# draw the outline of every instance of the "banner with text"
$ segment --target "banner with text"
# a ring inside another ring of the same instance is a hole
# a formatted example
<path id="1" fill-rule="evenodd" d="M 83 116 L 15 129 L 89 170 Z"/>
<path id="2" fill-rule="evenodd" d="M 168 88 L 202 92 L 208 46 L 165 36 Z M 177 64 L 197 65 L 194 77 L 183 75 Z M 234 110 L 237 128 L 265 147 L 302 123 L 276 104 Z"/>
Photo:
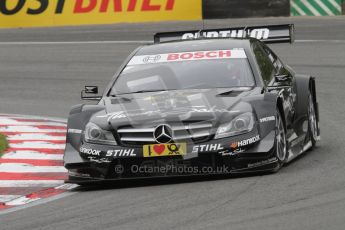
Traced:
<path id="1" fill-rule="evenodd" d="M 150 22 L 174 20 L 202 20 L 202 0 L 0 0 L 0 28 L 33 27 L 76 25 L 107 24 L 137 22 Z"/>

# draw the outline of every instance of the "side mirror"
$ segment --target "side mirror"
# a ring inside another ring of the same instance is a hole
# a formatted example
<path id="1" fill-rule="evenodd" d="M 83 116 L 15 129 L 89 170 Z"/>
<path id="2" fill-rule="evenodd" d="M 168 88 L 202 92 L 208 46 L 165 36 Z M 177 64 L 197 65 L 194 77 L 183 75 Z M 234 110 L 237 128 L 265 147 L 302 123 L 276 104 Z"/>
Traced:
<path id="1" fill-rule="evenodd" d="M 98 86 L 85 86 L 85 91 L 83 91 L 87 94 L 98 94 Z"/>
<path id="2" fill-rule="evenodd" d="M 275 81 L 279 83 L 286 83 L 290 81 L 290 79 L 289 75 L 275 75 Z"/>
<path id="3" fill-rule="evenodd" d="M 95 100 L 97 101 L 101 100 L 102 97 L 100 96 L 85 96 L 85 94 L 95 94 L 97 95 L 99 91 L 98 88 L 98 86 L 85 86 L 85 89 L 81 91 L 81 99 L 84 100 Z"/>

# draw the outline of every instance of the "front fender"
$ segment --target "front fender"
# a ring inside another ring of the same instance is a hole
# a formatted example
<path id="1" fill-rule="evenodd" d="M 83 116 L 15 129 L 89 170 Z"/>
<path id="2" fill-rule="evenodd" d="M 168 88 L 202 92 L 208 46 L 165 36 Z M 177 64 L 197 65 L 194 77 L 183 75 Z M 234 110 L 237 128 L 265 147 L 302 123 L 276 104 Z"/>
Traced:
<path id="1" fill-rule="evenodd" d="M 76 150 L 78 150 L 80 146 L 82 136 L 86 126 L 90 119 L 90 118 L 93 114 L 102 110 L 104 110 L 104 106 L 100 105 L 88 105 L 80 104 L 82 105 L 77 105 L 72 107 L 68 120 L 67 127 L 67 134 L 66 143 Z"/>
<path id="2" fill-rule="evenodd" d="M 268 92 L 264 94 L 257 100 L 252 101 L 251 104 L 252 105 L 258 119 L 260 136 L 263 138 L 265 137 L 274 130 L 275 130 L 275 122 L 277 110 L 278 96 L 277 94 Z"/>

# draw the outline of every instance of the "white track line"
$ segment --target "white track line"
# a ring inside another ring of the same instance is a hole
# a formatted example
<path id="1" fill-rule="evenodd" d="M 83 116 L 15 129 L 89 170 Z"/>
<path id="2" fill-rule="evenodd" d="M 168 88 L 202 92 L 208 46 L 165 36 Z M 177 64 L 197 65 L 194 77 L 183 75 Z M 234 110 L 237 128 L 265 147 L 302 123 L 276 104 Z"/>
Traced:
<path id="1" fill-rule="evenodd" d="M 40 198 L 30 198 L 23 196 L 21 197 L 20 197 L 9 202 L 6 202 L 6 205 L 13 206 L 23 205 L 36 201 L 42 199 Z"/>
<path id="2" fill-rule="evenodd" d="M 67 170 L 62 166 L 34 166 L 29 164 L 17 163 L 3 163 L 1 164 L 0 165 L 0 173 L 67 173 Z"/>
<path id="3" fill-rule="evenodd" d="M 63 160 L 63 154 L 46 154 L 37 152 L 29 151 L 18 151 L 14 152 L 9 152 L 3 155 L 2 158 L 5 159 L 20 159 L 37 160 Z"/>
<path id="4" fill-rule="evenodd" d="M 21 197 L 23 195 L 0 195 L 0 203 L 3 203 L 8 202 L 17 198 Z"/>
<path id="5" fill-rule="evenodd" d="M 66 137 L 62 136 L 52 136 L 42 133 L 44 134 L 38 133 L 34 133 L 32 134 L 22 134 L 8 135 L 7 138 L 9 140 L 48 140 L 46 141 L 53 140 L 66 140 Z"/>
<path id="6" fill-rule="evenodd" d="M 297 40 L 294 42 L 299 43 L 345 43 L 345 40 Z"/>
<path id="7" fill-rule="evenodd" d="M 50 197 L 43 199 L 37 200 L 37 201 L 33 203 L 29 203 L 24 205 L 14 206 L 13 207 L 9 209 L 5 209 L 2 211 L 0 211 L 0 215 L 4 215 L 10 213 L 11 213 L 28 208 L 36 206 L 45 204 L 49 202 L 64 198 L 69 196 L 77 194 L 78 192 L 69 191 L 69 192 L 62 193 L 55 196 Z"/>
<path id="8" fill-rule="evenodd" d="M 55 144 L 44 142 L 25 142 L 21 143 L 15 144 L 10 144 L 10 148 L 27 148 L 44 149 L 65 149 L 65 144 Z"/>
<path id="9" fill-rule="evenodd" d="M 23 188 L 24 187 L 46 187 L 50 188 L 51 187 L 55 187 L 64 184 L 64 181 L 62 180 L 0 180 L 0 187 L 19 187 Z"/>
<path id="10" fill-rule="evenodd" d="M 0 124 L 3 125 L 8 125 L 19 126 L 17 125 L 26 126 L 64 126 L 66 125 L 62 123 L 52 122 L 31 122 L 19 121 L 21 122 L 16 121 L 12 121 L 4 120 L 0 119 Z"/>
<path id="11" fill-rule="evenodd" d="M 62 129 L 41 129 L 36 127 L 28 126 L 9 126 L 7 127 L 0 127 L 0 132 L 29 132 L 33 133 L 37 132 L 50 133 L 66 133 L 66 130 Z"/>
<path id="12" fill-rule="evenodd" d="M 11 118 L 28 119 L 37 119 L 51 121 L 65 123 L 67 123 L 67 120 L 65 119 L 54 117 L 46 117 L 30 115 L 11 114 L 7 114 L 1 113 L 0 116 L 2 118 Z"/>
<path id="13" fill-rule="evenodd" d="M 30 121 L 17 121 L 16 119 L 4 118 L 0 117 L 0 125 L 23 125 L 32 126 L 39 125 L 56 126 L 64 126 L 65 124 L 58 122 L 43 120 L 41 121 L 37 121 L 33 122 L 29 120 Z M 17 118 L 20 119 L 22 118 Z"/>

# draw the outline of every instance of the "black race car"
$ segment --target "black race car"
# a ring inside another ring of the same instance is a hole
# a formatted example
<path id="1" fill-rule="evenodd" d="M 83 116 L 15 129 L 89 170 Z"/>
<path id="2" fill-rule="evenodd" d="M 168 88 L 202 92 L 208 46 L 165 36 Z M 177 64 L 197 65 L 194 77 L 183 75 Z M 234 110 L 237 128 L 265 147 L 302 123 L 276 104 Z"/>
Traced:
<path id="1" fill-rule="evenodd" d="M 316 95 L 315 79 L 310 76 L 296 74 L 289 66 L 285 65 L 265 43 L 293 42 L 294 25 L 272 25 L 268 26 L 162 33 L 155 35 L 155 44 L 143 46 L 134 51 L 115 75 L 101 97 L 93 94 L 98 94 L 98 86 L 86 86 L 82 93 L 82 98 L 88 100 L 98 100 L 98 105 L 77 105 L 72 108 L 68 120 L 67 143 L 64 158 L 65 167 L 69 170 L 69 182 L 82 184 L 86 182 L 116 179 L 173 176 L 180 176 L 259 172 L 276 172 L 285 164 L 315 145 L 320 135 L 318 105 Z"/>

